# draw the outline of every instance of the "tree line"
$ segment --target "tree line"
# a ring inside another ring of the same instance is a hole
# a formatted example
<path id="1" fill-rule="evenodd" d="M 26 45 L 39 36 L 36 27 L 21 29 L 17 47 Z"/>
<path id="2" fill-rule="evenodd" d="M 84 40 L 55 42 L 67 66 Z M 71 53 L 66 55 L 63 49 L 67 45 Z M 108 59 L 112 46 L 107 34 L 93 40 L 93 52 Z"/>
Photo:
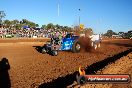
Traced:
<path id="1" fill-rule="evenodd" d="M 35 28 L 39 27 L 39 25 L 33 22 L 26 19 L 23 19 L 19 21 L 20 20 L 3 20 L 2 22 L 3 17 L 4 19 L 6 15 L 4 12 L 5 11 L 0 11 L 0 28 L 2 26 L 6 28 L 13 29 L 22 29 L 23 26 L 26 26 L 30 28 Z M 80 31 L 80 27 L 78 26 L 74 26 L 74 28 L 73 28 L 66 26 L 62 26 L 58 24 L 53 25 L 55 24 L 51 23 L 50 23 L 46 25 L 42 25 L 41 28 L 44 29 L 48 29 L 46 30 L 51 29 L 57 30 L 55 29 L 59 30 L 58 29 L 62 31 L 66 31 L 70 32 L 73 31 L 81 33 L 85 33 L 83 32 L 87 31 L 92 34 L 93 34 L 93 32 L 92 28 L 86 28 Z M 122 37 L 123 38 L 131 38 L 132 36 L 132 30 L 131 30 L 127 32 L 119 32 L 117 33 L 112 30 L 108 30 L 104 35 L 103 33 L 103 36 L 112 37 L 112 35 L 118 35 Z M 74 29 L 76 30 L 71 30 Z"/>
<path id="2" fill-rule="evenodd" d="M 30 28 L 38 28 L 39 26 L 40 25 L 26 19 L 21 19 L 23 20 L 18 21 L 20 20 L 3 20 L 1 26 L 5 27 L 3 28 L 16 29 L 21 29 L 25 26 L 29 27 Z M 44 29 L 59 29 L 65 31 L 71 31 L 72 28 L 67 26 L 62 26 L 58 24 L 53 25 L 55 24 L 52 23 L 50 23 L 46 25 L 42 25 L 41 28 Z"/>
<path id="3" fill-rule="evenodd" d="M 6 15 L 4 11 L 0 11 L 0 26 L 3 26 L 4 28 L 15 29 L 22 29 L 23 26 L 26 26 L 30 28 L 35 28 L 39 27 L 39 25 L 33 22 L 26 19 L 23 19 L 19 21 L 20 20 L 3 20 L 1 19 L 5 18 Z M 63 26 L 56 24 L 55 25 L 51 23 L 50 23 L 46 25 L 42 25 L 41 28 L 44 29 L 63 29 L 61 30 L 69 31 L 70 29 L 70 32 L 72 28 L 67 26 Z"/>
<path id="4" fill-rule="evenodd" d="M 26 19 L 22 19 L 21 21 L 17 20 L 3 20 L 2 22 L 2 26 L 6 28 L 13 29 L 20 29 L 24 26 L 28 26 L 32 28 L 38 27 L 39 25 Z"/>
<path id="5" fill-rule="evenodd" d="M 119 32 L 117 33 L 112 30 L 108 30 L 105 34 L 102 35 L 109 37 L 110 39 L 112 36 L 113 35 L 117 35 L 123 38 L 131 38 L 132 36 L 132 30 L 130 30 L 127 32 Z"/>

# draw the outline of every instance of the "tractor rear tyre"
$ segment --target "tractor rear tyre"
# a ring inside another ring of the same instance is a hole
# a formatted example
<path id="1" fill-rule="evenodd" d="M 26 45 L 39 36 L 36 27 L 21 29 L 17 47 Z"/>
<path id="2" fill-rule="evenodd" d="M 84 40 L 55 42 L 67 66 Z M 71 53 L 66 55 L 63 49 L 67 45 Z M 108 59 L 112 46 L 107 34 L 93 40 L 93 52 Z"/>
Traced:
<path id="1" fill-rule="evenodd" d="M 79 53 L 81 49 L 81 45 L 79 41 L 78 40 L 74 42 L 72 48 L 72 52 L 75 53 Z"/>

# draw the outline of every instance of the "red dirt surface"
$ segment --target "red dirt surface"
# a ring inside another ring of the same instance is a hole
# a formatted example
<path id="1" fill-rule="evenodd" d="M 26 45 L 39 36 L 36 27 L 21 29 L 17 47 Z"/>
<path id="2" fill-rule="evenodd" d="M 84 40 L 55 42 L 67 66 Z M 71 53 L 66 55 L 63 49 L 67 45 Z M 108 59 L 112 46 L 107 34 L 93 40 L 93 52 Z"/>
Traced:
<path id="1" fill-rule="evenodd" d="M 114 63 L 110 64 L 100 71 L 97 72 L 97 74 L 129 74 L 132 79 L 132 52 L 128 54 L 128 55 L 121 58 Z M 82 86 L 80 86 L 80 88 L 132 88 L 132 81 L 129 83 L 120 84 L 122 83 L 118 84 L 120 83 L 113 84 L 115 83 L 111 84 L 113 83 L 105 84 L 107 83 L 103 84 L 86 84 Z M 79 86 L 79 85 L 75 87 L 76 88 L 78 88 Z"/>
<path id="2" fill-rule="evenodd" d="M 0 39 L 0 43 L 11 43 L 24 42 L 45 42 L 51 39 L 47 38 L 36 38 L 38 39 L 34 38 L 4 38 L 6 39 L 2 38 L 4 39 Z"/>
<path id="3" fill-rule="evenodd" d="M 67 51 L 60 51 L 58 55 L 59 56 L 52 56 L 48 54 L 42 54 L 36 50 L 36 47 L 44 45 L 42 41 L 48 41 L 46 40 L 38 41 L 37 39 L 33 40 L 30 40 L 31 43 L 29 43 L 27 44 L 29 41 L 28 39 L 23 41 L 13 39 L 13 41 L 11 40 L 6 40 L 0 39 L 0 58 L 5 57 L 8 59 L 10 66 L 9 75 L 11 84 L 11 88 L 34 88 L 35 86 L 39 86 L 40 84 L 48 82 L 59 77 L 64 76 L 68 74 L 70 74 L 78 70 L 78 67 L 81 65 L 85 66 L 90 65 L 97 62 L 102 60 L 106 58 L 114 55 L 118 53 L 126 50 L 132 47 L 132 40 L 115 40 L 103 41 L 100 48 L 95 51 L 88 52 L 86 51 L 82 51 L 79 53 L 74 53 Z M 36 42 L 35 43 L 34 43 L 31 42 Z"/>

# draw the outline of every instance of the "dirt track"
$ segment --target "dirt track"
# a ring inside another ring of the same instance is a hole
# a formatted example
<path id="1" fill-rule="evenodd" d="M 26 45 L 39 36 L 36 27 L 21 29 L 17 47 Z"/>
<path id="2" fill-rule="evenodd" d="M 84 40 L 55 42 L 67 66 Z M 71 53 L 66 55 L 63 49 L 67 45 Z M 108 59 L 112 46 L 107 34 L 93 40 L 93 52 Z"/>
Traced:
<path id="1" fill-rule="evenodd" d="M 79 53 L 74 53 L 66 51 L 61 51 L 58 56 L 53 56 L 46 54 L 42 54 L 36 50 L 36 47 L 42 46 L 44 42 L 40 41 L 29 40 L 19 41 L 15 40 L 11 41 L 8 43 L 9 40 L 0 40 L 0 58 L 5 57 L 9 60 L 10 66 L 9 74 L 11 82 L 11 88 L 33 88 L 34 86 L 38 86 L 43 83 L 51 81 L 56 78 L 70 74 L 78 70 L 79 65 L 87 66 L 102 60 L 105 58 L 109 57 L 120 52 L 127 50 L 127 49 L 132 47 L 132 40 L 118 40 L 106 41 L 102 42 L 101 48 L 96 51 L 86 52 L 87 51 L 82 51 Z M 32 43 L 27 43 L 29 44 L 25 43 L 30 41 Z"/>
<path id="2" fill-rule="evenodd" d="M 131 78 L 132 76 L 132 52 L 128 54 L 128 55 L 121 58 L 114 63 L 111 64 L 107 66 L 103 69 L 102 70 L 97 72 L 97 74 L 130 74 Z M 111 84 L 112 83 L 106 84 L 107 83 L 103 84 L 86 84 L 80 87 L 80 88 L 132 88 L 132 80 L 130 83 L 126 83 L 122 84 L 121 83 Z M 76 88 L 78 88 L 79 86 L 79 85 L 75 87 Z"/>

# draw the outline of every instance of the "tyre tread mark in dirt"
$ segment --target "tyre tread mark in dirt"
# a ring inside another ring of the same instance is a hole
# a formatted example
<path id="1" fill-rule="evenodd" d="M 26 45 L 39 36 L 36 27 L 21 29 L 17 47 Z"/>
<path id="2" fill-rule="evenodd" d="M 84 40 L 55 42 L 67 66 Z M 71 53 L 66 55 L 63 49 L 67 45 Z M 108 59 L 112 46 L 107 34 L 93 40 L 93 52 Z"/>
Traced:
<path id="1" fill-rule="evenodd" d="M 114 62 L 119 59 L 123 56 L 125 56 L 129 53 L 132 52 L 132 48 L 130 49 L 129 49 L 125 51 L 115 55 L 111 57 L 109 57 L 103 60 L 93 64 L 87 67 L 86 66 L 85 72 L 86 70 L 86 74 L 94 74 L 99 70 L 103 68 L 109 64 L 113 62 Z M 71 74 L 69 74 L 64 77 L 60 77 L 50 82 L 44 83 L 38 86 L 40 87 L 37 88 L 65 88 L 70 85 L 75 81 L 76 81 L 76 76 L 78 73 L 78 71 L 75 72 Z"/>

